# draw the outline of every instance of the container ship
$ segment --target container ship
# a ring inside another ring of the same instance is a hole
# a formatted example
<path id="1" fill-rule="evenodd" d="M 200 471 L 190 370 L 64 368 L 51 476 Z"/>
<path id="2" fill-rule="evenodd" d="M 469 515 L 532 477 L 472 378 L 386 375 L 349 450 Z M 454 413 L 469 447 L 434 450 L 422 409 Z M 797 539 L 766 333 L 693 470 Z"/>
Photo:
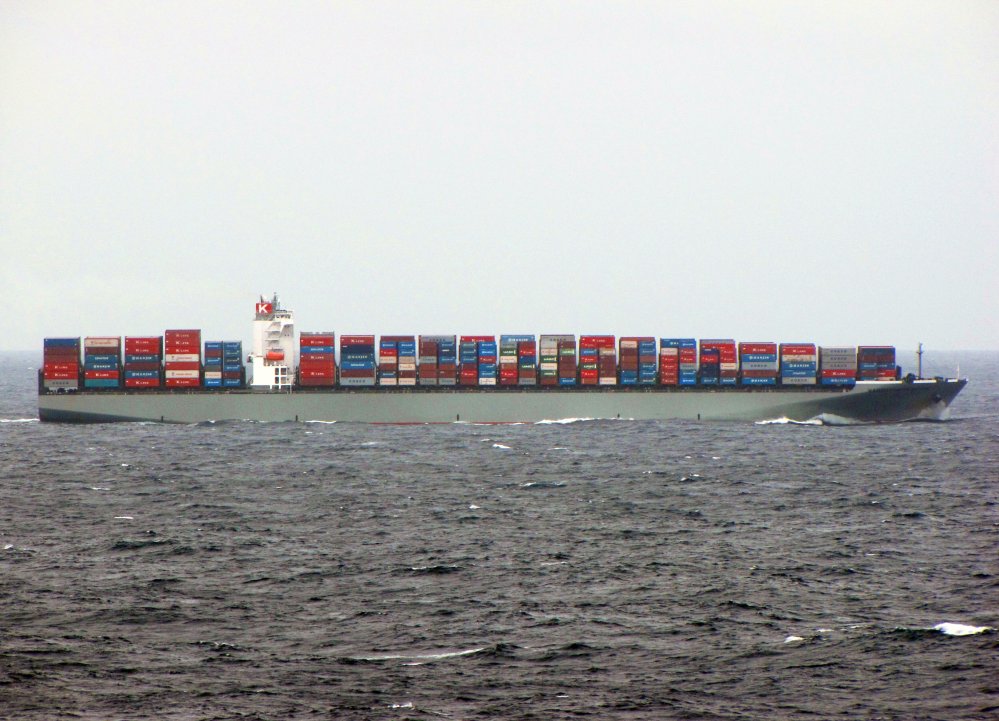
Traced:
<path id="1" fill-rule="evenodd" d="M 95 422 L 326 421 L 400 424 L 540 422 L 571 419 L 698 420 L 710 421 L 883 422 L 942 419 L 967 380 L 902 375 L 893 346 L 822 346 L 809 342 L 781 343 L 671 337 L 556 334 L 458 335 L 339 335 L 331 331 L 296 332 L 292 311 L 282 308 L 277 295 L 256 302 L 251 348 L 245 357 L 242 341 L 204 340 L 200 329 L 174 329 L 155 336 L 44 338 L 38 401 L 40 421 Z"/>

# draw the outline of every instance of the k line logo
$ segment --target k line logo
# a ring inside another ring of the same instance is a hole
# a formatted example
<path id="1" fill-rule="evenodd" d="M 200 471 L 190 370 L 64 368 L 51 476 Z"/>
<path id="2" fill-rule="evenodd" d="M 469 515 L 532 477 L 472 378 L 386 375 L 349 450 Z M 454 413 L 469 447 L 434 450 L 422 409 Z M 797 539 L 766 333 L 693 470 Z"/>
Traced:
<path id="1" fill-rule="evenodd" d="M 268 302 L 257 302 L 255 312 L 258 314 L 269 314 L 273 312 L 273 307 L 272 303 Z"/>

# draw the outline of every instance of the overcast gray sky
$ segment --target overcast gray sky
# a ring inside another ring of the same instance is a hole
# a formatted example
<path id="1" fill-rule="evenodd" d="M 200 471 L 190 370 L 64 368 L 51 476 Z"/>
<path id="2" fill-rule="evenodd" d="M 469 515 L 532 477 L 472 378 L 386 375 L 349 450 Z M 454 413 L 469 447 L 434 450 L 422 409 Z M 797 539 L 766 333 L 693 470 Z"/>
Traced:
<path id="1" fill-rule="evenodd" d="M 166 328 L 201 327 L 208 339 L 248 339 L 256 295 L 277 290 L 301 329 L 359 333 L 606 333 L 913 346 L 953 349 L 999 349 L 999 3 L 995 2 L 458 2 L 54 2 L 6 0 L 0 6 L 0 276 L 6 310 L 0 320 L 0 349 L 39 349 L 44 335 L 158 335 Z"/>

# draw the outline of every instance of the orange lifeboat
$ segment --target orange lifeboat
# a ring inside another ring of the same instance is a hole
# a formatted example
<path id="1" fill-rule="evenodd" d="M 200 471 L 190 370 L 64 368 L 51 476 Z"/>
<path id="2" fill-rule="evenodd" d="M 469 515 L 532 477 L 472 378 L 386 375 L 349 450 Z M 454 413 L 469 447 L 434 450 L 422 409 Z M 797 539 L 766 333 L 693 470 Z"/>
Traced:
<path id="1" fill-rule="evenodd" d="M 283 350 L 270 350 L 265 354 L 265 359 L 271 361 L 280 361 L 284 360 L 284 354 Z"/>

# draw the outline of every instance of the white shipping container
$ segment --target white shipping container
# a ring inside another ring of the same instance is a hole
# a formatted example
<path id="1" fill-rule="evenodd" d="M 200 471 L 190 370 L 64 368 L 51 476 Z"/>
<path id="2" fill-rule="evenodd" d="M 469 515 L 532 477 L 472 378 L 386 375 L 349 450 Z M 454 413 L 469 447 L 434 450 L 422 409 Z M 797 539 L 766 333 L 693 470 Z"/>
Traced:
<path id="1" fill-rule="evenodd" d="M 43 380 L 44 388 L 57 390 L 60 389 L 68 389 L 70 390 L 79 388 L 79 382 L 75 379 L 52 379 L 48 380 Z"/>
<path id="2" fill-rule="evenodd" d="M 814 354 L 794 355 L 785 354 L 780 357 L 782 362 L 816 362 L 818 357 Z"/>
<path id="3" fill-rule="evenodd" d="M 417 366 L 415 362 L 409 361 L 400 360 L 398 364 L 398 371 L 417 371 Z"/>
<path id="4" fill-rule="evenodd" d="M 399 386 L 416 386 L 416 378 L 398 378 L 397 380 Z"/>
<path id="5" fill-rule="evenodd" d="M 856 355 L 857 350 L 856 347 L 849 347 L 837 346 L 833 347 L 823 346 L 819 346 L 819 354 L 831 354 Z"/>
<path id="6" fill-rule="evenodd" d="M 626 348 L 630 349 L 634 348 L 637 349 L 638 345 L 638 340 L 621 340 L 620 343 L 621 348 Z"/>
<path id="7" fill-rule="evenodd" d="M 599 377 L 598 382 L 599 385 L 617 385 L 616 377 L 610 376 L 612 377 Z"/>
<path id="8" fill-rule="evenodd" d="M 728 370 L 730 371 L 735 370 L 735 371 L 739 370 L 739 363 L 719 363 L 720 370 Z"/>
<path id="9" fill-rule="evenodd" d="M 816 384 L 816 379 L 813 375 L 808 377 L 786 377 L 782 378 L 781 383 L 784 385 L 812 385 Z"/>
<path id="10" fill-rule="evenodd" d="M 742 370 L 757 370 L 774 371 L 778 370 L 779 364 L 775 361 L 771 362 L 753 361 L 744 361 L 741 365 Z"/>
<path id="11" fill-rule="evenodd" d="M 401 380 L 396 378 L 381 378 L 378 383 L 383 386 L 395 386 L 399 385 L 398 381 Z"/>
<path id="12" fill-rule="evenodd" d="M 86 337 L 84 340 L 84 346 L 99 347 L 116 348 L 120 346 L 121 341 L 120 337 Z"/>
<path id="13" fill-rule="evenodd" d="M 558 365 L 557 361 L 555 362 L 541 362 L 539 365 L 540 370 L 558 371 Z"/>
<path id="14" fill-rule="evenodd" d="M 173 362 L 200 362 L 200 354 L 168 354 L 164 356 L 164 361 L 168 363 Z"/>
<path id="15" fill-rule="evenodd" d="M 222 379 L 222 371 L 205 371 L 204 376 L 205 380 L 214 379 Z"/>
<path id="16" fill-rule="evenodd" d="M 171 378 L 180 379 L 198 379 L 201 373 L 197 370 L 165 370 L 165 377 L 169 379 Z"/>
<path id="17" fill-rule="evenodd" d="M 480 386 L 495 385 L 497 384 L 497 380 L 494 378 L 479 378 L 478 383 Z"/>

